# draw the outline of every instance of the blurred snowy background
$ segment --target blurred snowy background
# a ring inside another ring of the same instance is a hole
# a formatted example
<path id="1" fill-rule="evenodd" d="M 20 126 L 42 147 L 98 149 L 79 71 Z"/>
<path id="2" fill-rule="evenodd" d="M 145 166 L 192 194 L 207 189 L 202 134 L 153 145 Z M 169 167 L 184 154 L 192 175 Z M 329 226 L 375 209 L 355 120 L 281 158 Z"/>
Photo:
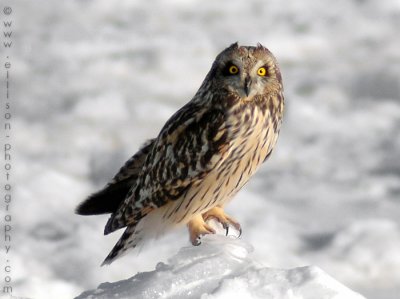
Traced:
<path id="1" fill-rule="evenodd" d="M 254 246 L 256 259 L 266 266 L 280 268 L 316 265 L 344 284 L 370 298 L 398 298 L 400 288 L 400 1 L 394 0 L 282 1 L 278 0 L 222 1 L 178 0 L 169 1 L 107 0 L 36 1 L 20 0 L 13 2 L 15 25 L 12 65 L 14 172 L 15 189 L 12 206 L 14 227 L 12 264 L 15 295 L 36 298 L 71 298 L 106 281 L 125 279 L 140 271 L 153 270 L 158 261 L 164 261 L 189 243 L 185 227 L 149 245 L 139 256 L 132 253 L 108 267 L 98 267 L 119 236 L 120 232 L 104 237 L 102 233 L 107 216 L 85 218 L 73 214 L 74 207 L 90 193 L 102 187 L 147 138 L 155 136 L 167 119 L 193 96 L 218 53 L 233 42 L 250 45 L 260 42 L 271 50 L 279 60 L 283 75 L 287 108 L 278 146 L 268 162 L 229 206 L 228 211 L 243 224 L 243 240 Z"/>

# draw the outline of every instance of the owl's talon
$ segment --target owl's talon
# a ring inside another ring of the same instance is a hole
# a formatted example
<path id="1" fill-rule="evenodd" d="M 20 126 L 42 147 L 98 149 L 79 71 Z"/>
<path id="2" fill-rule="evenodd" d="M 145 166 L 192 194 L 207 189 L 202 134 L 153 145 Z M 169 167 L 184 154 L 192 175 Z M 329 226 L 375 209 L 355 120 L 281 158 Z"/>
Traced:
<path id="1" fill-rule="evenodd" d="M 228 230 L 229 230 L 229 224 L 226 222 L 220 222 L 223 228 L 223 229 Z M 217 220 L 218 222 L 218 219 Z"/>
<path id="2" fill-rule="evenodd" d="M 241 235 L 241 227 L 239 223 L 235 220 L 226 214 L 224 213 L 223 208 L 217 206 L 204 213 L 203 216 L 204 221 L 206 221 L 211 218 L 213 218 L 217 220 L 223 227 L 226 231 L 226 236 L 228 236 L 229 230 L 229 226 L 232 225 L 235 229 L 239 231 L 239 238 Z"/>
<path id="3" fill-rule="evenodd" d="M 205 223 L 201 215 L 197 215 L 190 220 L 187 225 L 189 230 L 190 238 L 192 245 L 197 246 L 201 244 L 200 240 L 202 235 L 211 234 L 215 234 L 215 230 L 212 227 Z"/>

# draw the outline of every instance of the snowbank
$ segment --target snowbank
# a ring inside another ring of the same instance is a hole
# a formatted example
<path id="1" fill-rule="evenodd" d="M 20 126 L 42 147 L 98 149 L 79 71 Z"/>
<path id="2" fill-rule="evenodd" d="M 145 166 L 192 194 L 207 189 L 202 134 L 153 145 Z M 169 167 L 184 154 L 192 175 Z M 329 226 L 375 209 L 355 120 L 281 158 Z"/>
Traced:
<path id="1" fill-rule="evenodd" d="M 273 298 L 290 298 L 325 299 L 330 298 L 341 299 L 360 299 L 364 297 L 352 291 L 329 276 L 320 269 L 314 266 L 302 267 L 287 270 L 262 267 L 252 257 L 251 253 L 254 249 L 248 244 L 235 238 L 228 238 L 218 235 L 204 237 L 203 244 L 197 247 L 184 247 L 176 255 L 169 259 L 169 264 L 159 263 L 154 271 L 139 273 L 129 279 L 111 283 L 103 283 L 95 290 L 85 292 L 74 299 L 139 298 Z"/>

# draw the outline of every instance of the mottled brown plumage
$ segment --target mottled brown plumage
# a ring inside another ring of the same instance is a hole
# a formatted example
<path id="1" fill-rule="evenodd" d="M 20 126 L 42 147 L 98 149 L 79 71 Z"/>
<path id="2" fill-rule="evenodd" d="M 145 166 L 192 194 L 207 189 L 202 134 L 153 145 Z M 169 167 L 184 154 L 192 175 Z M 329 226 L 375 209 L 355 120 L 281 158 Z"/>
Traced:
<path id="1" fill-rule="evenodd" d="M 176 226 L 188 224 L 191 240 L 194 245 L 198 244 L 198 239 L 202 234 L 214 233 L 213 229 L 204 222 L 213 216 L 225 226 L 232 225 L 240 230 L 240 224 L 223 212 L 223 207 L 244 185 L 270 154 L 276 143 L 282 119 L 284 103 L 282 82 L 279 67 L 271 52 L 260 44 L 256 47 L 239 46 L 236 42 L 218 55 L 203 83 L 193 98 L 167 121 L 157 138 L 151 140 L 122 167 L 120 171 L 104 189 L 94 194 L 78 207 L 77 213 L 86 214 L 112 213 L 103 233 L 107 234 L 121 228 L 128 227 L 103 264 L 109 264 L 128 249 L 135 247 L 145 238 L 154 237 Z"/>

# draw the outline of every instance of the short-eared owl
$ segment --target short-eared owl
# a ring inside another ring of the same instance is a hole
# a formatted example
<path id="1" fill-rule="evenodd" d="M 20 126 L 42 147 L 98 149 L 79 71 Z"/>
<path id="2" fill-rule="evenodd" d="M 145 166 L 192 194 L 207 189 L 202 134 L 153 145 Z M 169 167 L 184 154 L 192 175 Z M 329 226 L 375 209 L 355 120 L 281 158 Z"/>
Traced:
<path id="1" fill-rule="evenodd" d="M 103 233 L 108 234 L 126 226 L 125 232 L 102 264 L 109 264 L 129 249 L 135 247 L 146 238 L 155 237 L 179 225 L 188 225 L 192 245 L 197 245 L 201 235 L 216 233 L 205 221 L 212 216 L 226 228 L 230 225 L 240 230 L 239 223 L 224 213 L 223 208 L 246 183 L 268 157 L 275 146 L 280 128 L 284 106 L 283 89 L 280 71 L 276 60 L 270 51 L 260 44 L 256 46 L 240 46 L 236 43 L 219 53 L 208 74 L 194 97 L 168 120 L 156 138 L 150 140 L 129 160 L 103 189 L 92 195 L 78 206 L 76 212 L 82 215 L 111 214 Z"/>

